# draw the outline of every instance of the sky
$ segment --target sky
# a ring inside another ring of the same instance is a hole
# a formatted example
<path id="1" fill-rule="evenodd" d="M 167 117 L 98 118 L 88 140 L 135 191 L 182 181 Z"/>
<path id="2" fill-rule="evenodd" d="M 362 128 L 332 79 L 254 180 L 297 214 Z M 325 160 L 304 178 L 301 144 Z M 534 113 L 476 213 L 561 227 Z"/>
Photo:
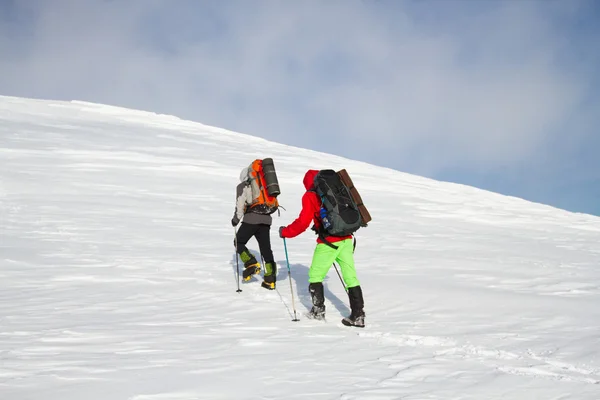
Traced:
<path id="1" fill-rule="evenodd" d="M 132 0 L 125 2 L 110 0 L 0 0 L 0 95 L 66 100 L 84 100 L 169 114 L 287 144 L 335 154 L 431 178 L 465 184 L 574 211 L 600 215 L 600 133 L 600 104 L 598 94 L 600 76 L 600 4 L 592 0 L 420 1 L 373 0 L 285 1 L 205 0 Z M 325 160 L 314 168 L 328 168 Z"/>

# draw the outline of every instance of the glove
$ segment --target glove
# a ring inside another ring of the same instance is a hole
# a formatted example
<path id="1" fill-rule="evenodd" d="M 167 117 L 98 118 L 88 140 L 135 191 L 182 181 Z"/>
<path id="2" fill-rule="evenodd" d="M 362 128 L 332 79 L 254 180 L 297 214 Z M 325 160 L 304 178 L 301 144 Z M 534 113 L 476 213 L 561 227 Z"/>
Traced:
<path id="1" fill-rule="evenodd" d="M 279 226 L 279 236 L 280 238 L 284 238 L 283 234 L 282 232 L 285 227 L 281 226 L 280 228 Z"/>
<path id="2" fill-rule="evenodd" d="M 231 221 L 233 227 L 236 227 L 238 225 L 239 221 L 240 220 L 236 218 L 238 217 L 233 217 Z"/>

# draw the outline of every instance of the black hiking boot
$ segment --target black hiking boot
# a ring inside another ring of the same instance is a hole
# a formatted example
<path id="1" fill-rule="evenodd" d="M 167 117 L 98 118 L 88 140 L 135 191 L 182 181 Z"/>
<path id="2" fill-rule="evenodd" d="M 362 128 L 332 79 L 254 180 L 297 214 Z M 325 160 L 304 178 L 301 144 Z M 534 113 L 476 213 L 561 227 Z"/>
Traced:
<path id="1" fill-rule="evenodd" d="M 308 318 L 313 319 L 321 320 L 325 319 L 324 291 L 323 284 L 319 282 L 320 283 L 309 283 L 309 290 L 313 306 L 310 311 L 307 315 Z"/>
<path id="2" fill-rule="evenodd" d="M 348 292 L 351 309 L 351 313 L 350 316 L 343 318 L 341 322 L 347 326 L 351 326 L 363 328 L 365 327 L 365 322 L 364 303 L 361 286 L 357 286 L 348 289 Z"/>
<path id="3" fill-rule="evenodd" d="M 277 267 L 275 262 L 269 262 L 265 264 L 265 268 L 264 279 L 261 285 L 264 289 L 273 290 L 276 288 L 276 279 Z"/>
<path id="4" fill-rule="evenodd" d="M 364 328 L 365 326 L 365 316 L 364 312 L 362 312 L 358 315 L 351 314 L 350 316 L 343 318 L 341 322 L 345 325 L 347 326 L 351 326 Z"/>

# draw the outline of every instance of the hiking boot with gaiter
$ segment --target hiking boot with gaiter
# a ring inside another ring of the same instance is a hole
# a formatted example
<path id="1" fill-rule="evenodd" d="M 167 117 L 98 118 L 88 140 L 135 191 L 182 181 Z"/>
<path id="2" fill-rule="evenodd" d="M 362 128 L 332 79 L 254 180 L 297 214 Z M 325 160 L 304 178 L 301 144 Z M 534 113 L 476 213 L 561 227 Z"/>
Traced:
<path id="1" fill-rule="evenodd" d="M 261 286 L 269 290 L 274 290 L 276 287 L 276 280 L 277 266 L 275 262 L 269 262 L 265 264 L 265 268 L 264 279 Z"/>
<path id="2" fill-rule="evenodd" d="M 322 283 L 309 283 L 309 290 L 311 297 L 313 306 L 310 311 L 307 315 L 308 318 L 313 319 L 321 320 L 325 319 L 324 291 Z"/>
<path id="3" fill-rule="evenodd" d="M 350 316 L 346 317 L 341 321 L 344 325 L 365 328 L 365 322 L 364 303 L 361 286 L 357 286 L 348 289 L 348 294 L 351 308 L 351 312 Z"/>

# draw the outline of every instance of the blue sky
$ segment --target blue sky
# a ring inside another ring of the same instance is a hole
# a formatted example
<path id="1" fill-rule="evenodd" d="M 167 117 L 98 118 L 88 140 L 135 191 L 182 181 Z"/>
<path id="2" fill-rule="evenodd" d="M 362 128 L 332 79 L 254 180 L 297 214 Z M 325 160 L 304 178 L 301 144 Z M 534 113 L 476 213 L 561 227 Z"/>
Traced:
<path id="1" fill-rule="evenodd" d="M 0 94 L 65 100 L 78 99 L 166 113 L 292 145 L 330 152 L 415 174 L 466 184 L 571 210 L 600 215 L 600 106 L 598 94 L 600 79 L 600 3 L 590 0 L 425 1 L 377 0 L 280 1 L 274 0 L 130 0 L 125 2 L 112 0 L 0 0 Z"/>

